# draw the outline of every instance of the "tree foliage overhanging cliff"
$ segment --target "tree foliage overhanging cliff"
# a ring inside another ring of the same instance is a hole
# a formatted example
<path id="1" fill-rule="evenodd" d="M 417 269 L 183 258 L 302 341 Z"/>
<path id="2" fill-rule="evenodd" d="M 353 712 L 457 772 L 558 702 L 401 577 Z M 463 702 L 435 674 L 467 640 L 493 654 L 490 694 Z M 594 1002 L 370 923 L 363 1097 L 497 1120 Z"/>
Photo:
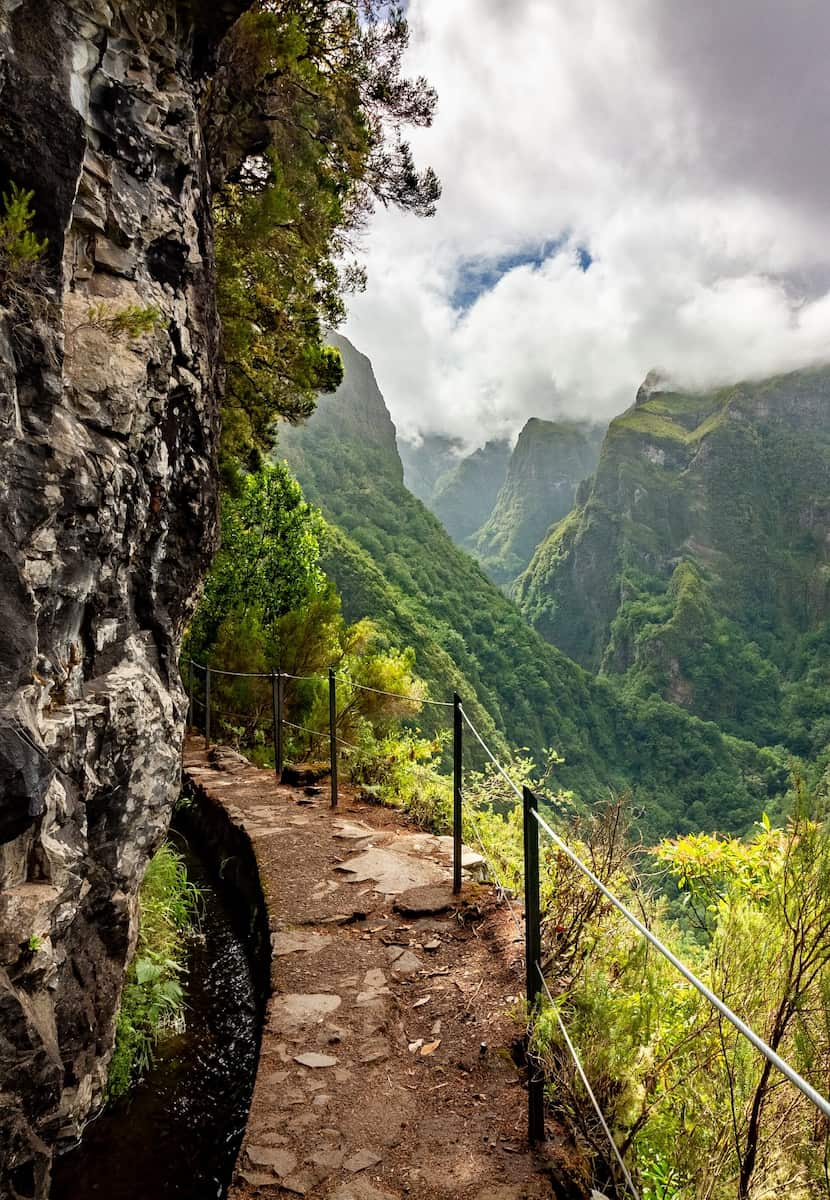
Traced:
<path id="1" fill-rule="evenodd" d="M 402 131 L 407 125 L 424 126 L 431 122 L 437 96 L 425 80 L 402 78 L 401 65 L 410 32 L 402 12 L 373 0 L 260 0 L 236 25 L 226 41 L 208 97 L 215 198 L 219 310 L 224 329 L 227 388 L 223 417 L 223 458 L 226 473 L 269 445 L 274 418 L 296 421 L 312 412 L 316 393 L 335 389 L 343 375 L 338 352 L 324 344 L 323 329 L 342 319 L 342 294 L 362 284 L 362 271 L 351 258 L 353 240 L 377 201 L 423 215 L 432 214 L 441 189 L 432 169 L 418 170 Z"/>

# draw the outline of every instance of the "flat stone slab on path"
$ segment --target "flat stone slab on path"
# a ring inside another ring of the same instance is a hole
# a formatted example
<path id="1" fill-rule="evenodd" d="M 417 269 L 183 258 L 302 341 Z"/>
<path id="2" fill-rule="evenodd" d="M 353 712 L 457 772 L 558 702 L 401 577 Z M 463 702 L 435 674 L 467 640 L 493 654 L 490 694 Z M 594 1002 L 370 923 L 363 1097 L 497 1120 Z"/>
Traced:
<path id="1" fill-rule="evenodd" d="M 450 885 L 446 882 L 440 884 L 426 885 L 411 888 L 398 895 L 393 905 L 395 911 L 406 916 L 421 916 L 436 915 L 449 911 L 458 902 L 458 898 L 453 895 Z"/>
<path id="2" fill-rule="evenodd" d="M 294 1056 L 294 1061 L 305 1067 L 312 1069 L 320 1069 L 332 1067 L 337 1065 L 338 1061 L 336 1057 L 315 1052 L 304 1052 L 306 1053 Z"/>
<path id="3" fill-rule="evenodd" d="M 332 936 L 312 931 L 293 930 L 275 932 L 271 938 L 273 954 L 278 957 L 294 953 L 316 953 L 325 947 L 331 944 Z"/>
<path id="4" fill-rule="evenodd" d="M 389 848 L 372 847 L 336 866 L 335 870 L 351 875 L 350 882 L 374 882 L 376 890 L 387 895 L 395 895 L 415 887 L 438 882 L 446 878 L 446 872 L 439 864 L 427 858 L 420 858 L 408 853 Z"/>
<path id="5" fill-rule="evenodd" d="M 275 1031 L 288 1030 L 298 1030 L 304 1027 L 321 1023 L 339 1008 L 342 1001 L 340 995 L 325 993 L 289 993 L 275 997 L 270 1004 L 269 1028 Z"/>

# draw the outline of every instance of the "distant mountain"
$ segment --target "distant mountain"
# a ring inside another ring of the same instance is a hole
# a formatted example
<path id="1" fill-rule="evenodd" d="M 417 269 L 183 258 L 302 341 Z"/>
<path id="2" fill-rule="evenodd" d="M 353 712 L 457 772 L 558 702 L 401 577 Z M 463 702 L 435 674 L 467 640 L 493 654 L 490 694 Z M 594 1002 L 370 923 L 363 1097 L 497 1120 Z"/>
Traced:
<path id="1" fill-rule="evenodd" d="M 574 505 L 578 485 L 593 473 L 597 463 L 604 430 L 586 423 L 554 422 L 531 418 L 522 429 L 510 459 L 506 477 L 488 519 L 466 544 L 493 581 L 501 585 L 509 584 L 527 567 L 536 548 L 550 527 L 569 513 Z"/>
<path id="2" fill-rule="evenodd" d="M 488 442 L 481 448 L 463 458 L 437 480 L 431 497 L 424 502 L 439 519 L 457 544 L 461 544 L 467 537 L 475 532 L 489 516 L 505 479 L 511 455 L 510 442 L 498 440 Z"/>
<path id="3" fill-rule="evenodd" d="M 646 837 L 693 827 L 745 828 L 784 786 L 785 772 L 776 756 L 725 736 L 674 706 L 655 699 L 626 701 L 547 643 L 527 624 L 515 606 L 484 576 L 477 564 L 454 544 L 436 518 L 403 485 L 402 464 L 390 431 L 391 421 L 367 359 L 341 338 L 347 377 L 335 396 L 321 396 L 318 410 L 304 426 L 283 432 L 276 453 L 292 465 L 309 499 L 319 505 L 334 529 L 325 568 L 340 590 L 348 618 L 372 617 L 395 644 L 413 647 L 417 670 L 428 680 L 432 697 L 444 699 L 457 689 L 481 731 L 499 753 L 509 744 L 529 747 L 540 761 L 549 745 L 561 750 L 567 761 L 557 771 L 558 781 L 586 802 L 607 798 L 608 788 L 635 789 Z M 447 728 L 447 710 L 425 708 L 419 719 L 424 729 Z"/>
<path id="4" fill-rule="evenodd" d="M 398 450 L 403 466 L 405 485 L 412 493 L 429 506 L 439 479 L 455 467 L 463 455 L 463 444 L 460 440 L 441 435 L 427 434 L 417 443 L 398 437 Z"/>
<path id="5" fill-rule="evenodd" d="M 628 695 L 659 695 L 734 734 L 762 743 L 784 743 L 803 756 L 821 754 L 830 738 L 830 369 L 824 367 L 696 395 L 671 391 L 656 378 L 648 379 L 632 408 L 610 424 L 594 480 L 577 509 L 547 536 L 515 590 L 523 611 L 545 637 L 587 668 L 623 678 Z"/>

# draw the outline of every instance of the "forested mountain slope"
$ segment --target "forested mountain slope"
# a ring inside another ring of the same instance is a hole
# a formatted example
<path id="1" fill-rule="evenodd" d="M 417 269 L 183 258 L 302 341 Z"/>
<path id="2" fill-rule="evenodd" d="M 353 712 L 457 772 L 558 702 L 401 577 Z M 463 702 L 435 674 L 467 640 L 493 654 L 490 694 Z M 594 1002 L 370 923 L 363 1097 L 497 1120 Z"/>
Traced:
<path id="1" fill-rule="evenodd" d="M 481 563 L 488 576 L 501 586 L 510 583 L 527 567 L 536 548 L 552 525 L 568 514 L 573 507 L 579 484 L 590 476 L 596 467 L 604 430 L 598 427 L 579 422 L 553 422 L 531 417 L 522 430 L 510 459 L 506 477 L 488 519 L 468 541 L 468 547 Z"/>
<path id="2" fill-rule="evenodd" d="M 460 544 L 477 530 L 489 517 L 505 479 L 511 456 L 510 442 L 493 440 L 459 461 L 438 479 L 431 496 L 425 501 L 433 513 L 437 516 L 456 543 Z"/>
<path id="3" fill-rule="evenodd" d="M 669 391 L 655 379 L 647 380 L 633 407 L 612 423 L 604 442 L 595 479 L 581 506 L 550 533 L 517 586 L 517 598 L 527 616 L 547 639 L 588 668 L 624 677 L 628 694 L 660 695 L 735 734 L 762 743 L 783 742 L 801 754 L 818 754 L 830 739 L 827 654 L 830 605 L 830 371 L 824 367 L 693 396 Z"/>
<path id="4" fill-rule="evenodd" d="M 303 427 L 284 429 L 276 454 L 289 460 L 309 499 L 318 504 L 335 528 L 327 569 L 339 587 L 349 619 L 370 615 L 399 643 L 414 647 L 418 671 L 430 682 L 432 696 L 445 699 L 455 688 L 482 719 L 485 736 L 502 731 L 514 746 L 527 746 L 538 757 L 549 744 L 566 756 L 558 779 L 588 801 L 607 795 L 607 787 L 635 788 L 647 836 L 675 828 L 744 827 L 785 783 L 785 773 L 773 755 L 724 737 L 716 727 L 699 722 L 676 707 L 657 700 L 620 702 L 609 684 L 590 675 L 540 638 L 470 557 L 454 545 L 435 517 L 403 487 L 401 464 L 391 434 L 391 422 L 367 359 L 341 338 L 334 339 L 345 360 L 345 382 L 333 397 L 321 397 L 317 411 Z"/>

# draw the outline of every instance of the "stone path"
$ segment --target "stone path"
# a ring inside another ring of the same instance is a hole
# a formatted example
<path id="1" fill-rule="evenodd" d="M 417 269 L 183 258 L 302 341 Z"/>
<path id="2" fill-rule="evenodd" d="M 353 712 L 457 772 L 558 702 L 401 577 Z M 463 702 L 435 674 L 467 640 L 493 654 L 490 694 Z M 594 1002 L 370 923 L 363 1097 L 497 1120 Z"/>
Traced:
<path id="1" fill-rule="evenodd" d="M 214 750 L 211 761 L 195 742 L 186 749 L 185 770 L 193 786 L 216 798 L 251 840 L 266 895 L 272 939 L 272 989 L 251 1111 L 230 1197 L 324 1197 L 333 1200 L 501 1200 L 585 1194 L 561 1188 L 559 1168 L 529 1152 L 525 1141 L 526 1091 L 511 1051 L 521 1034 L 521 943 L 489 886 L 478 884 L 483 861 L 468 850 L 461 902 L 451 894 L 451 840 L 417 832 L 397 812 L 357 803 L 343 788 L 338 811 L 330 810 L 327 791 L 311 798 L 301 789 L 278 785 L 270 772 L 257 770 L 231 752 Z"/>

